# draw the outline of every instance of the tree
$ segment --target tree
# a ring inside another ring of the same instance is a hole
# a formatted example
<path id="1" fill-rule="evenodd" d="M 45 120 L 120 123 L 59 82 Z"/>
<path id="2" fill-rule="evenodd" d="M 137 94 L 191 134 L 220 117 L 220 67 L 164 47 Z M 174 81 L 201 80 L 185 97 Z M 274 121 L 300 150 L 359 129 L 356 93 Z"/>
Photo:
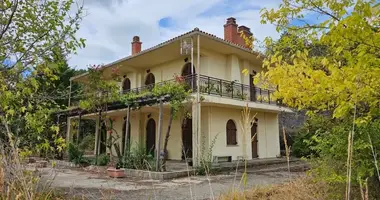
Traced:
<path id="1" fill-rule="evenodd" d="M 16 140 L 21 139 L 16 137 L 19 132 L 28 130 L 29 135 L 39 135 L 45 130 L 50 128 L 58 132 L 56 126 L 46 127 L 49 117 L 52 112 L 51 106 L 54 105 L 54 101 L 50 94 L 40 92 L 45 87 L 49 87 L 53 81 L 59 79 L 55 74 L 58 66 L 57 59 L 53 62 L 55 55 L 59 54 L 63 55 L 58 60 L 61 61 L 67 55 L 75 52 L 77 48 L 84 47 L 84 39 L 76 39 L 75 34 L 79 27 L 79 23 L 82 18 L 82 7 L 78 6 L 75 10 L 71 10 L 74 4 L 74 0 L 66 0 L 58 1 L 48 0 L 44 1 L 34 0 L 5 0 L 0 2 L 0 44 L 0 115 L 1 125 L 0 129 L 6 134 L 6 141 L 11 147 L 16 147 Z M 54 142 L 63 144 L 62 138 L 57 136 Z M 24 124 L 20 124 L 20 119 L 24 119 Z"/>
<path id="2" fill-rule="evenodd" d="M 279 9 L 262 10 L 262 23 L 271 23 L 275 25 L 278 31 L 286 34 L 277 42 L 270 38 L 266 38 L 265 42 L 267 46 L 273 49 L 264 60 L 264 67 L 268 70 L 260 74 L 261 79 L 278 86 L 278 91 L 274 94 L 287 105 L 296 108 L 309 110 L 309 114 L 325 111 L 331 111 L 333 117 L 341 126 L 327 132 L 330 137 L 321 137 L 318 145 L 320 154 L 341 162 L 342 166 L 347 166 L 347 175 L 335 170 L 339 176 L 336 180 L 347 179 L 346 199 L 350 199 L 350 190 L 351 180 L 356 181 L 361 186 L 375 172 L 376 154 L 370 158 L 371 147 L 380 148 L 379 144 L 372 143 L 367 138 L 375 138 L 380 111 L 380 54 L 380 34 L 379 30 L 380 20 L 380 4 L 375 1 L 359 1 L 345 0 L 341 1 L 305 0 L 283 0 Z M 339 151 L 328 151 L 331 146 L 339 147 Z M 288 47 L 287 51 L 280 51 L 284 47 Z M 347 157 L 347 164 L 343 160 L 343 156 Z M 353 151 L 355 153 L 354 160 L 352 160 Z M 354 167 L 361 163 L 362 167 Z M 316 46 L 319 51 L 314 51 Z M 318 20 L 310 20 L 310 17 Z M 348 139 L 342 135 L 348 135 Z M 347 125 L 350 121 L 352 126 Z"/>

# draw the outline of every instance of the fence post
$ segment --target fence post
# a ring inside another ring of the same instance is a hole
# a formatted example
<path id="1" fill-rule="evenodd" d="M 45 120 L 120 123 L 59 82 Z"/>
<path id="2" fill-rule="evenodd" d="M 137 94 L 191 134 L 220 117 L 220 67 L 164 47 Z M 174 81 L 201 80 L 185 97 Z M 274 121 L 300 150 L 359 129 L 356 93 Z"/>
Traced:
<path id="1" fill-rule="evenodd" d="M 231 82 L 231 88 L 232 98 L 233 100 L 233 86 L 234 82 Z"/>
<path id="2" fill-rule="evenodd" d="M 244 93 L 244 84 L 241 84 L 241 96 L 242 94 L 241 99 L 244 100 L 245 100 Z"/>
<path id="3" fill-rule="evenodd" d="M 269 89 L 268 92 L 268 103 L 270 104 L 271 103 L 270 96 L 271 94 Z"/>
<path id="4" fill-rule="evenodd" d="M 263 99 L 262 94 L 262 90 L 263 89 L 259 88 L 260 94 L 260 99 L 261 97 L 260 101 L 262 104 Z"/>

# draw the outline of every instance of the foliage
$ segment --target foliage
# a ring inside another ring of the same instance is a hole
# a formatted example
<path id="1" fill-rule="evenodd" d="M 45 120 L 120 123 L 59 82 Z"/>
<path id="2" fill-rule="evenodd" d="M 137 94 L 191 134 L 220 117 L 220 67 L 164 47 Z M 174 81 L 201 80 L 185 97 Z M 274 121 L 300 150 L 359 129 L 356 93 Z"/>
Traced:
<path id="1" fill-rule="evenodd" d="M 0 31 L 0 41 L 1 45 L 0 50 L 0 109 L 1 131 L 6 136 L 5 141 L 9 143 L 13 146 L 16 146 L 16 141 L 22 145 L 26 145 L 34 151 L 38 148 L 49 149 L 50 144 L 46 138 L 39 140 L 41 134 L 45 131 L 51 129 L 53 133 L 51 136 L 53 141 L 60 147 L 64 143 L 62 138 L 58 133 L 58 128 L 54 125 L 47 123 L 51 120 L 49 116 L 53 112 L 52 108 L 56 105 L 55 99 L 44 88 L 51 87 L 54 81 L 58 79 L 56 74 L 59 64 L 68 54 L 75 53 L 77 49 L 84 46 L 84 40 L 75 38 L 75 34 L 79 27 L 79 23 L 82 18 L 82 6 L 72 10 L 74 1 L 72 0 L 55 1 L 51 0 L 43 1 L 32 0 L 28 1 L 12 0 L 5 0 L 0 3 L 0 8 L 2 25 Z M 29 145 L 28 139 L 33 139 L 34 145 Z M 63 55 L 57 58 L 56 54 Z M 18 137 L 24 136 L 27 132 L 27 137 Z"/>
<path id="2" fill-rule="evenodd" d="M 327 116 L 319 115 L 313 115 L 307 119 L 305 123 L 301 129 L 293 136 L 294 142 L 291 147 L 293 155 L 299 157 L 308 157 L 306 158 L 315 157 L 319 157 L 319 155 L 314 148 L 317 144 L 317 138 L 320 133 L 324 133 L 328 131 L 332 128 L 334 124 L 333 125 L 334 120 Z"/>
<path id="3" fill-rule="evenodd" d="M 341 118 L 353 113 L 355 105 L 359 113 L 357 122 L 365 122 L 380 114 L 378 109 L 380 102 L 379 94 L 380 83 L 378 78 L 380 74 L 378 50 L 380 46 L 379 23 L 379 5 L 372 1 L 336 1 L 306 0 L 302 1 L 292 0 L 284 0 L 279 9 L 263 10 L 262 22 L 275 24 L 278 31 L 286 32 L 279 41 L 275 42 L 270 38 L 266 38 L 266 45 L 273 51 L 265 58 L 264 66 L 269 70 L 261 74 L 261 78 L 267 80 L 272 84 L 278 85 L 279 91 L 275 94 L 286 104 L 292 107 L 314 111 L 332 110 L 334 117 Z M 320 19 L 310 25 L 303 12 L 308 12 L 308 15 L 321 15 Z M 286 47 L 288 51 L 281 51 Z M 296 21 L 301 23 L 294 23 Z"/>
<path id="4" fill-rule="evenodd" d="M 79 147 L 79 146 L 72 143 L 69 143 L 67 150 L 68 152 L 68 160 L 71 162 L 75 162 L 73 163 L 78 164 L 82 163 L 83 159 L 84 152 Z"/>
<path id="5" fill-rule="evenodd" d="M 110 161 L 110 159 L 109 155 L 105 154 L 100 154 L 97 159 L 97 161 L 96 161 L 98 166 L 107 166 Z"/>
<path id="6" fill-rule="evenodd" d="M 213 167 L 212 162 L 212 154 L 213 148 L 215 144 L 217 138 L 219 134 L 216 134 L 211 143 L 209 147 L 206 146 L 206 143 L 207 139 L 205 135 L 203 133 L 201 142 L 202 141 L 200 149 L 200 156 L 199 160 L 200 164 L 196 167 L 196 174 L 199 175 L 209 175 L 214 173 L 218 171 L 217 168 Z"/>
<path id="7" fill-rule="evenodd" d="M 375 164 L 379 158 L 371 149 L 379 150 L 378 137 L 378 128 L 380 112 L 380 78 L 380 57 L 379 53 L 380 43 L 379 24 L 380 4 L 374 0 L 364 1 L 358 1 L 346 0 L 342 1 L 304 0 L 284 0 L 278 9 L 263 9 L 262 14 L 262 23 L 271 23 L 275 25 L 278 31 L 283 33 L 280 40 L 274 41 L 270 38 L 266 38 L 265 42 L 268 48 L 267 55 L 263 63 L 267 71 L 263 71 L 259 76 L 260 80 L 266 80 L 268 84 L 272 84 L 278 86 L 275 96 L 288 106 L 295 108 L 308 110 L 310 114 L 328 111 L 332 113 L 329 124 L 318 124 L 319 131 L 315 130 L 308 143 L 297 143 L 306 145 L 319 156 L 317 167 L 317 177 L 322 178 L 332 185 L 347 182 L 346 199 L 350 195 L 349 189 L 352 182 L 355 186 L 362 185 L 364 190 L 368 179 L 374 176 Z M 325 129 L 320 127 L 333 123 L 330 129 Z M 308 20 L 308 16 L 316 16 L 318 20 Z M 372 138 L 373 143 L 368 139 Z M 306 154 L 310 152 L 300 152 Z"/>
<path id="8" fill-rule="evenodd" d="M 111 75 L 115 79 L 109 79 L 104 77 L 104 72 L 105 68 L 100 65 L 92 65 L 88 70 L 88 77 L 87 75 L 88 80 L 83 87 L 83 96 L 86 98 L 82 98 L 79 103 L 79 107 L 86 110 L 96 110 L 106 108 L 108 103 L 115 102 L 119 100 L 120 94 L 119 96 L 118 76 L 117 71 L 113 71 Z"/>
<path id="9" fill-rule="evenodd" d="M 151 155 L 146 153 L 146 149 L 144 145 L 138 143 L 129 151 L 125 152 L 123 165 L 124 163 L 124 168 L 133 169 L 146 170 L 150 170 L 155 166 L 155 162 L 153 156 Z"/>

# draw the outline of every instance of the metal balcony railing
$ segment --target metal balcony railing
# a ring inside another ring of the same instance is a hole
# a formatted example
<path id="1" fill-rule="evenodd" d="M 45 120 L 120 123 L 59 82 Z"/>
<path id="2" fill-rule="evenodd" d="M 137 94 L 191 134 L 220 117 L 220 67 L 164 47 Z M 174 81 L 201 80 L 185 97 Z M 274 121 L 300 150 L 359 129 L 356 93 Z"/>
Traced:
<path id="1" fill-rule="evenodd" d="M 273 97 L 273 90 L 264 89 L 259 87 L 251 86 L 235 82 L 236 81 L 229 81 L 204 75 L 200 75 L 200 81 L 199 83 L 200 93 L 215 96 L 234 99 L 239 100 L 279 105 L 282 104 Z M 145 91 L 150 90 L 156 85 L 161 85 L 167 82 L 173 82 L 177 80 L 173 79 L 171 80 L 165 81 L 132 89 L 126 90 L 120 92 L 121 95 L 131 92 L 138 94 Z M 197 74 L 180 77 L 181 81 L 184 81 L 193 92 L 197 92 Z"/>

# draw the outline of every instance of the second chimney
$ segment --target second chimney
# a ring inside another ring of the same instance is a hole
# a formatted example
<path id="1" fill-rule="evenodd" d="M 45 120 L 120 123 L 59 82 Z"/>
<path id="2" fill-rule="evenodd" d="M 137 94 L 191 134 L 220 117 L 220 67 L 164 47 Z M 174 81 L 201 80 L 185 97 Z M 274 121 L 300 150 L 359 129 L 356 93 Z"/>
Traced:
<path id="1" fill-rule="evenodd" d="M 246 38 L 250 38 L 253 35 L 250 30 L 251 29 L 245 26 L 239 26 L 238 29 L 238 33 L 240 40 L 239 44 L 240 44 L 245 47 L 248 48 L 250 48 L 250 44 L 247 44 L 243 37 L 241 37 L 241 32 Z"/>
<path id="2" fill-rule="evenodd" d="M 134 55 L 140 52 L 141 52 L 142 42 L 140 42 L 140 40 L 139 36 L 134 36 L 133 39 L 132 44 L 131 42 L 132 46 L 132 55 Z"/>

